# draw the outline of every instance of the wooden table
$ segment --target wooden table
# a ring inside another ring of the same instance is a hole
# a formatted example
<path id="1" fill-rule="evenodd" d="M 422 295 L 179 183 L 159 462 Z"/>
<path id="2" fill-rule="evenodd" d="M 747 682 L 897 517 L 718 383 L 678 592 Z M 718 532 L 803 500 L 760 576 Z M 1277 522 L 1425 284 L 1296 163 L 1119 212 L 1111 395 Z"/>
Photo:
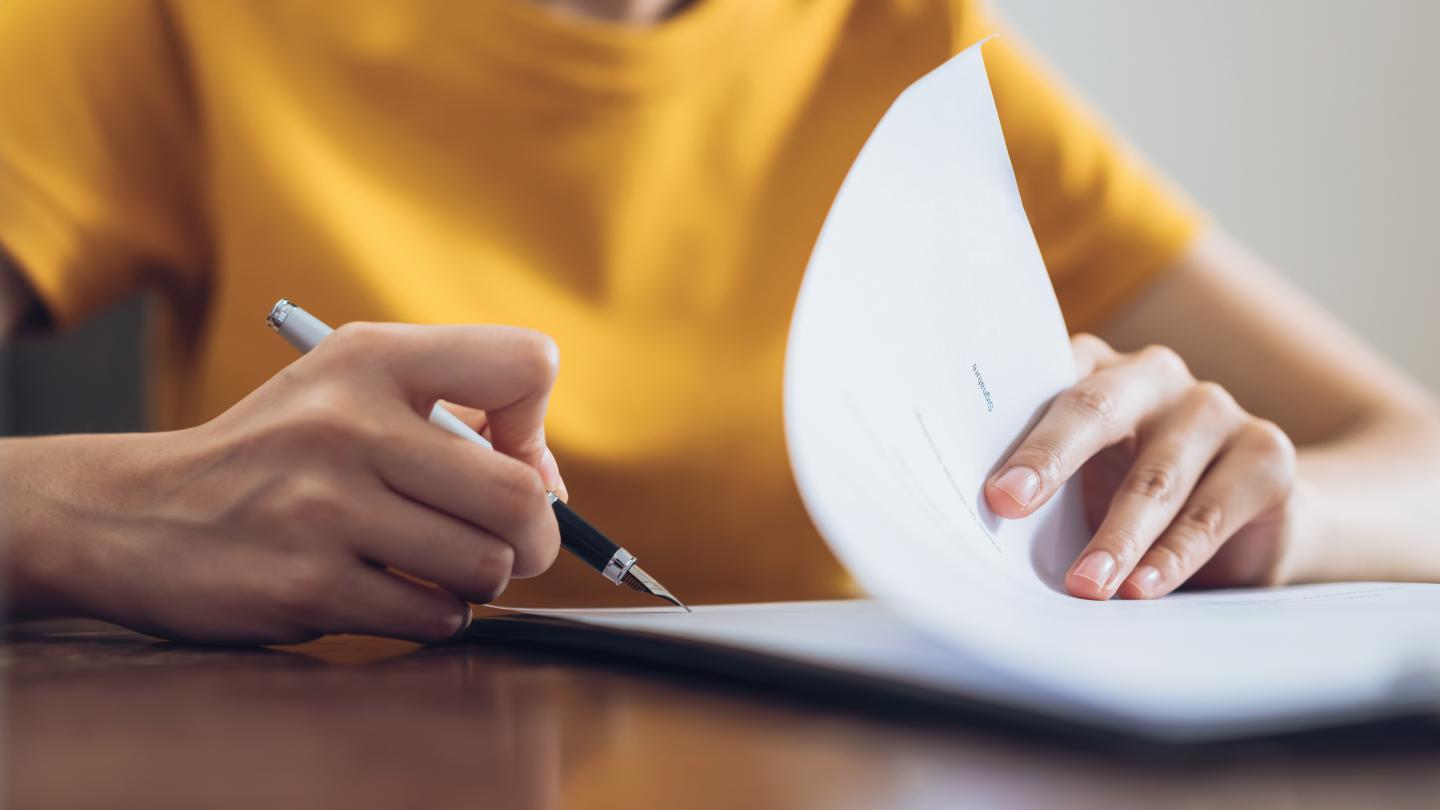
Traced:
<path id="1" fill-rule="evenodd" d="M 960 719 L 900 719 L 618 667 L 469 644 L 430 648 L 370 638 L 338 637 L 282 650 L 191 647 L 164 643 L 95 623 L 48 623 L 14 626 L 0 656 L 7 677 L 6 808 L 403 807 L 846 808 L 992 806 L 1016 807 L 1203 806 L 1343 807 L 1440 803 L 1440 745 L 1358 743 L 1306 748 L 1250 746 L 1200 757 L 1123 755 L 985 729 Z"/>

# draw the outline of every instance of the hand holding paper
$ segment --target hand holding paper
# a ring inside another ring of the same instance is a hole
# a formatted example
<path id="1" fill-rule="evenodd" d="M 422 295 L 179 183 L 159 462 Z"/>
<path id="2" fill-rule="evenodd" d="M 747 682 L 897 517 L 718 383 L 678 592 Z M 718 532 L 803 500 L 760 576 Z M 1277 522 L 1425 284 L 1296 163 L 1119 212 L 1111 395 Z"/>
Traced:
<path id="1" fill-rule="evenodd" d="M 1193 577 L 1208 585 L 1259 585 L 1274 582 L 1286 549 L 1296 462 L 1294 446 L 1277 426 L 1247 414 L 1220 385 L 1195 380 L 1177 354 L 1160 346 L 1130 354 L 1120 354 L 1093 335 L 1079 335 L 1072 343 L 1081 380 L 1058 395 L 1042 418 L 986 486 L 986 501 L 1002 518 L 1023 519 L 1045 503 L 1058 487 L 1083 473 L 1087 516 L 1100 527 L 1066 576 L 1068 593 L 1091 599 L 1160 597 Z"/>

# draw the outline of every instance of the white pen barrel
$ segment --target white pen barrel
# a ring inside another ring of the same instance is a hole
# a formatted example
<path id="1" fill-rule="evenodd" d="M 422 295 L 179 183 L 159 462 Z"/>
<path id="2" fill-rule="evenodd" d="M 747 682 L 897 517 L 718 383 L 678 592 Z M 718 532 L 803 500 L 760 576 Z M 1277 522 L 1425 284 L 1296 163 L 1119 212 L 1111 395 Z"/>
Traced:
<path id="1" fill-rule="evenodd" d="M 272 309 L 267 322 L 279 335 L 302 354 L 309 352 L 333 332 L 332 328 L 302 308 L 286 299 L 281 299 Z M 453 434 L 490 449 L 491 443 L 439 403 L 435 403 L 429 415 L 429 422 Z"/>
<path id="2" fill-rule="evenodd" d="M 302 308 L 285 299 L 280 299 L 272 309 L 266 323 L 301 354 L 307 353 L 333 332 L 332 328 Z M 492 448 L 491 442 L 437 402 L 432 408 L 428 418 L 429 422 L 457 436 L 487 448 Z M 547 493 L 547 500 L 553 504 L 558 497 L 552 491 Z"/>
<path id="3" fill-rule="evenodd" d="M 450 432 L 460 437 L 488 448 L 492 446 L 490 442 L 447 409 L 437 402 L 432 408 L 429 417 L 429 422 Z"/>

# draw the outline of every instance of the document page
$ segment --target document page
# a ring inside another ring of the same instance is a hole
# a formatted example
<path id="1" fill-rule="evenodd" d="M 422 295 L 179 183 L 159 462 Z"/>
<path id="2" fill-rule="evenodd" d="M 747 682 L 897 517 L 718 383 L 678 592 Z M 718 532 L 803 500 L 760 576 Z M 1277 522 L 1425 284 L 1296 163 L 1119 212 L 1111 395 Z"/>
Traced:
<path id="1" fill-rule="evenodd" d="M 694 614 L 587 612 L 584 621 L 747 646 L 938 683 L 1060 714 L 1107 718 L 1181 736 L 1284 727 L 1434 700 L 1440 669 L 1440 586 L 1372 584 L 1180 594 L 1153 601 L 1087 602 L 1062 593 L 1062 575 L 1089 537 L 1076 486 L 1068 486 L 1032 518 L 1006 522 L 988 510 L 982 485 L 1056 394 L 1076 380 L 1067 331 L 1020 199 L 978 44 L 924 77 L 898 98 L 865 145 L 836 197 L 807 269 L 789 336 L 785 386 L 785 421 L 792 466 L 806 507 L 831 548 L 874 601 L 821 614 L 778 606 L 703 608 Z"/>
<path id="2" fill-rule="evenodd" d="M 1347 586 L 1332 590 L 1184 594 L 1155 601 L 1092 602 L 1068 597 L 1061 588 L 1063 574 L 1089 536 L 1076 485 L 1069 486 L 1036 515 L 1019 521 L 1002 521 L 984 505 L 982 485 L 1053 397 L 1076 379 L 1065 326 L 1019 197 L 978 45 L 913 84 L 891 107 L 856 160 L 827 218 L 803 282 L 788 345 L 784 412 L 792 464 L 805 504 L 831 547 L 865 589 L 899 615 L 943 642 L 1097 700 L 1118 694 L 1172 717 L 1170 709 L 1238 715 L 1278 701 L 1296 707 L 1330 696 L 1373 700 L 1390 688 L 1397 672 L 1432 667 L 1440 619 L 1440 586 Z"/>

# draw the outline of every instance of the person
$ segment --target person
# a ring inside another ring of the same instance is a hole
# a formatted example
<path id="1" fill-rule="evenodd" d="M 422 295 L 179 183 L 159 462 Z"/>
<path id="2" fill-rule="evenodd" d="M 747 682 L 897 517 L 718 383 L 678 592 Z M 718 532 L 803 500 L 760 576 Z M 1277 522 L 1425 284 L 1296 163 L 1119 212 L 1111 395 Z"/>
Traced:
<path id="1" fill-rule="evenodd" d="M 808 521 L 790 477 L 782 436 L 780 378 L 788 317 L 811 244 L 850 161 L 888 104 L 907 84 L 1000 26 L 980 2 L 577 0 L 318 4 L 14 0 L 0 7 L 0 242 L 8 258 L 6 328 L 64 328 L 142 286 L 162 295 L 152 434 L 0 440 L 14 614 L 89 614 L 170 638 L 288 642 L 341 630 L 438 640 L 464 623 L 462 600 L 484 601 L 556 558 L 556 530 L 538 494 L 560 486 L 558 453 L 577 506 L 691 602 L 844 596 L 853 588 Z M 1078 475 L 1097 531 L 1068 574 L 1067 590 L 1089 599 L 1159 597 L 1182 585 L 1262 585 L 1339 579 L 1440 579 L 1440 421 L 1435 400 L 1193 209 L 1007 32 L 985 46 L 986 63 L 1021 194 L 1074 339 L 1080 382 L 1061 394 L 986 487 L 988 505 L 1004 519 L 1022 519 Z M 258 322 L 281 295 L 333 322 L 515 324 L 526 327 L 351 325 L 298 362 Z M 507 596 L 530 603 L 599 595 L 593 572 L 563 561 L 543 577 L 513 584 Z M 441 398 L 493 433 L 500 454 L 489 454 L 423 425 L 424 410 Z"/>

